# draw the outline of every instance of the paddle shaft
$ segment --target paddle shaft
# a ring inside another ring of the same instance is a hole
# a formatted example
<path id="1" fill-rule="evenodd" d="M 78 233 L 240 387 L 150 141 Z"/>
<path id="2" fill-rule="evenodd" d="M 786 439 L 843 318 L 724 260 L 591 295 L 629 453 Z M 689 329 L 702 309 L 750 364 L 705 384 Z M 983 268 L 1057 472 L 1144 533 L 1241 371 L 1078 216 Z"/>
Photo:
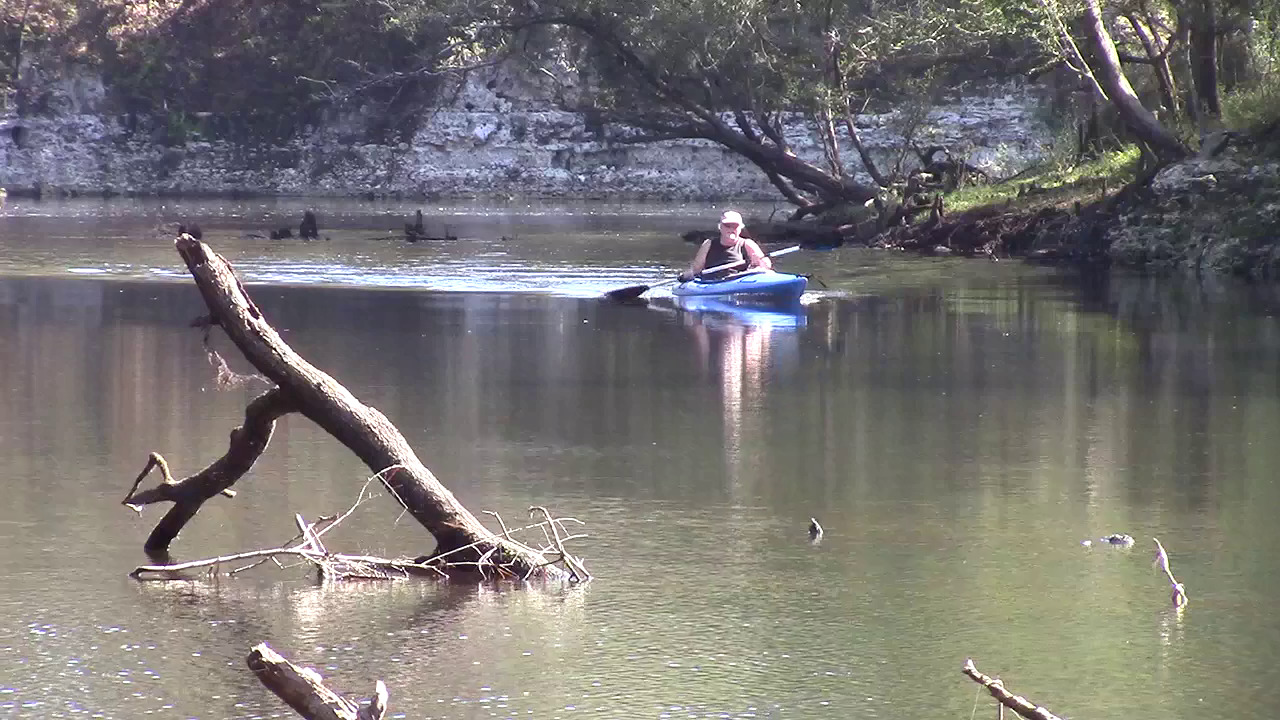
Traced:
<path id="1" fill-rule="evenodd" d="M 748 260 L 741 261 L 723 264 L 712 268 L 702 270 L 698 275 L 702 275 L 732 268 L 750 261 Z M 766 254 L 765 257 L 771 258 L 791 253 L 802 249 L 798 245 L 776 250 Z"/>
<path id="2" fill-rule="evenodd" d="M 739 265 L 745 264 L 750 261 L 745 260 L 728 263 L 702 270 L 698 275 L 699 276 L 733 268 Z M 796 245 L 776 250 L 766 254 L 765 257 L 771 258 L 791 253 L 800 250 L 800 246 Z M 681 281 L 678 276 L 677 278 L 663 281 L 649 287 L 657 287 Z"/>

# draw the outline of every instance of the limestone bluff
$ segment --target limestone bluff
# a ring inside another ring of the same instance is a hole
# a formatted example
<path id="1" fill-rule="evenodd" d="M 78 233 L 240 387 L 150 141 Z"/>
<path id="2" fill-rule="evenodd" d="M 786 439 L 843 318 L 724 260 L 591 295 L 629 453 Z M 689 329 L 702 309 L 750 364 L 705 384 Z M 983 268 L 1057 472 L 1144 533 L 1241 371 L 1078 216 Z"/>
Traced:
<path id="1" fill-rule="evenodd" d="M 564 110 L 537 86 L 502 70 L 472 76 L 446 108 L 424 108 L 411 138 L 394 144 L 366 142 L 365 119 L 358 111 L 343 114 L 280 144 L 239 144 L 203 136 L 198 127 L 181 142 L 160 141 L 145 118 L 140 125 L 110 111 L 107 91 L 96 74 L 64 68 L 43 74 L 40 81 L 47 98 L 42 112 L 20 116 L 11 112 L 0 116 L 0 185 L 14 192 L 164 194 L 249 194 L 319 196 L 472 197 L 494 195 L 571 198 L 734 199 L 781 200 L 761 170 L 718 144 L 698 139 L 635 144 L 611 141 L 613 128 L 604 128 L 585 113 Z M 1000 178 L 1020 171 L 1040 160 L 1050 143 L 1048 88 L 1034 84 L 1006 83 L 970 88 L 933 107 L 914 138 L 919 145 L 942 144 L 968 157 L 969 162 Z M 859 132 L 874 155 L 890 163 L 902 149 L 901 118 L 893 113 L 858 115 Z M 821 161 L 821 151 L 803 118 L 796 116 L 786 130 L 795 152 L 806 160 Z"/>

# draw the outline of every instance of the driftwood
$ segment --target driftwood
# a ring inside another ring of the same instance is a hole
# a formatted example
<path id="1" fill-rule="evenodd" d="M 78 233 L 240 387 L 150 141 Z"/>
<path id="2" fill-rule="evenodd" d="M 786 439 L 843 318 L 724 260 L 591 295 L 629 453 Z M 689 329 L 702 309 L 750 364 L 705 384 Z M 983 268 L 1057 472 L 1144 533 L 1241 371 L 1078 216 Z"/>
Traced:
<path id="1" fill-rule="evenodd" d="M 1189 601 L 1184 585 L 1176 580 L 1171 572 L 1167 552 L 1163 546 L 1157 538 L 1153 538 L 1157 549 L 1155 563 L 1163 572 L 1169 580 L 1171 587 L 1171 600 L 1175 608 L 1183 608 Z"/>
<path id="2" fill-rule="evenodd" d="M 148 553 L 166 560 L 171 542 L 208 499 L 225 492 L 250 469 L 268 445 L 277 418 L 292 412 L 300 412 L 342 443 L 370 467 L 400 504 L 436 539 L 436 551 L 418 561 L 450 570 L 477 571 L 487 567 L 506 577 L 562 579 L 581 576 L 576 567 L 571 573 L 553 564 L 560 561 L 573 566 L 563 555 L 549 561 L 541 552 L 525 544 L 493 534 L 425 467 L 396 427 L 379 411 L 358 401 L 345 387 L 301 357 L 281 338 L 249 296 L 228 262 L 207 246 L 185 233 L 175 240 L 176 249 L 185 262 L 210 312 L 204 324 L 221 328 L 249 362 L 274 386 L 248 404 L 243 425 L 233 430 L 227 453 L 196 474 L 174 481 L 161 457 L 154 453 L 122 504 L 135 508 L 160 501 L 174 504 L 145 542 Z M 138 491 L 142 479 L 154 467 L 160 467 L 165 479 L 154 487 Z"/>
<path id="3" fill-rule="evenodd" d="M 181 563 L 139 566 L 129 574 L 136 579 L 183 579 L 178 573 L 196 569 L 215 569 L 223 565 L 264 558 L 293 557 L 314 563 L 328 579 L 391 579 L 418 574 L 430 574 L 441 575 L 442 571 L 436 566 L 416 563 L 409 559 L 397 560 L 372 556 L 317 552 L 301 548 L 274 548 L 251 551 Z"/>
<path id="4" fill-rule="evenodd" d="M 295 513 L 294 520 L 299 532 L 282 547 L 256 550 L 179 563 L 139 566 L 129 575 L 140 580 L 188 580 L 187 571 L 203 570 L 212 576 L 218 574 L 224 566 L 236 564 L 226 575 L 235 575 L 270 561 L 280 565 L 278 558 L 291 558 L 313 565 L 322 579 L 328 581 L 353 580 L 393 580 L 425 575 L 446 576 L 439 563 L 431 563 L 431 556 L 419 558 L 390 558 L 329 552 L 323 543 L 322 536 L 332 530 L 372 496 L 366 496 L 369 484 L 381 479 L 383 473 L 370 479 L 354 505 L 343 514 L 323 517 L 316 524 L 310 524 L 299 514 Z M 546 508 L 537 505 L 530 513 L 541 511 L 546 521 L 519 528 L 517 532 L 541 530 L 548 544 L 536 551 L 542 553 L 556 552 L 558 560 L 564 563 L 573 581 L 586 582 L 592 577 L 581 561 L 566 551 L 563 543 L 587 536 L 580 534 L 569 534 L 564 528 L 564 522 L 582 523 L 574 518 L 554 518 Z M 494 567 L 485 558 L 476 567 L 481 576 L 511 577 L 510 567 Z M 486 511 L 497 518 L 506 540 L 524 546 L 512 538 L 511 532 L 497 513 Z"/>
<path id="5" fill-rule="evenodd" d="M 381 720 L 386 714 L 389 696 L 387 688 L 381 680 L 377 681 L 373 698 L 365 707 L 324 686 L 322 676 L 313 669 L 298 667 L 273 650 L 264 642 L 252 648 L 247 658 L 247 664 L 263 685 L 283 700 L 300 715 L 308 720 Z"/>
<path id="6" fill-rule="evenodd" d="M 990 693 L 1003 707 L 1007 707 L 1026 720 L 1062 720 L 1045 708 L 1038 706 L 1021 696 L 1015 695 L 1006 689 L 1000 679 L 987 676 L 976 669 L 972 659 L 967 659 L 962 669 L 964 674 L 988 689 Z"/>
<path id="7" fill-rule="evenodd" d="M 342 514 L 323 517 L 313 524 L 309 523 L 299 514 L 294 513 L 294 520 L 299 532 L 282 547 L 256 550 L 179 563 L 139 566 L 129 575 L 140 580 L 188 580 L 187 570 L 205 570 L 210 575 L 216 575 L 224 565 L 239 564 L 225 574 L 235 575 L 270 561 L 280 565 L 279 558 L 293 558 L 313 565 L 324 580 L 368 579 L 381 580 L 396 579 L 425 574 L 444 575 L 439 567 L 423 564 L 411 558 L 389 559 L 379 557 L 328 552 L 321 537 L 336 527 L 366 501 L 374 496 L 367 493 L 371 484 L 381 480 L 384 474 L 398 469 L 398 465 L 369 479 L 354 504 Z M 159 465 L 167 475 L 167 469 L 160 458 Z M 257 561 L 246 565 L 240 564 L 250 560 Z"/>

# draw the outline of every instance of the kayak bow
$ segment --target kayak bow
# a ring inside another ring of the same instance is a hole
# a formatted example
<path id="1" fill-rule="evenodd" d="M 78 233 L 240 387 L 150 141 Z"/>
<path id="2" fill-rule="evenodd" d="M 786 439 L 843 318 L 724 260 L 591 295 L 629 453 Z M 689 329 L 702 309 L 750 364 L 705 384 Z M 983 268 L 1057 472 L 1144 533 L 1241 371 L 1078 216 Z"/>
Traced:
<path id="1" fill-rule="evenodd" d="M 807 285 L 807 280 L 805 276 L 760 269 L 732 275 L 721 279 L 705 280 L 699 278 L 679 284 L 673 291 L 674 295 L 680 297 L 722 297 L 727 298 L 790 301 L 798 299 L 803 293 Z"/>

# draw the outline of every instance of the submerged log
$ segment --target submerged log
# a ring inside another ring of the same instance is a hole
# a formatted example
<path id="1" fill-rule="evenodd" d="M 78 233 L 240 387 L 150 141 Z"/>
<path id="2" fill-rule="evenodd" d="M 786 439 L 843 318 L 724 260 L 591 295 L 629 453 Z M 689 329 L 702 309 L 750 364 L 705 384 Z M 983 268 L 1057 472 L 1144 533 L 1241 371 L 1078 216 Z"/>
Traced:
<path id="1" fill-rule="evenodd" d="M 546 558 L 542 552 L 520 542 L 495 535 L 485 528 L 423 464 L 398 429 L 379 411 L 359 401 L 345 387 L 298 355 L 280 336 L 255 305 L 227 261 L 204 244 L 185 234 L 174 241 L 210 311 L 206 325 L 221 327 L 245 358 L 274 386 L 249 404 L 244 424 L 232 432 L 229 452 L 197 474 L 174 481 L 154 454 L 123 503 L 131 507 L 166 501 L 175 505 L 148 538 L 146 549 L 154 555 L 165 555 L 172 540 L 208 499 L 228 489 L 247 472 L 266 448 L 276 419 L 291 412 L 300 412 L 346 446 L 370 468 L 407 511 L 436 539 L 436 549 L 425 561 L 451 570 L 494 571 L 512 577 L 564 578 L 570 574 L 553 564 L 563 557 Z M 137 488 L 148 471 L 159 464 L 167 477 L 156 487 L 138 492 Z"/>
<path id="2" fill-rule="evenodd" d="M 990 693 L 1003 707 L 1007 707 L 1026 720 L 1063 720 L 1044 707 L 1038 706 L 1021 696 L 1015 695 L 1006 689 L 1000 679 L 987 676 L 976 669 L 972 659 L 967 659 L 962 669 L 964 674 L 988 689 Z"/>
<path id="3" fill-rule="evenodd" d="M 246 661 L 261 683 L 284 701 L 300 715 L 308 720 L 381 720 L 387 711 L 389 694 L 385 684 L 380 680 L 376 683 L 374 695 L 368 705 L 364 707 L 325 686 L 319 673 L 312 669 L 298 667 L 276 652 L 264 642 L 251 649 Z"/>

